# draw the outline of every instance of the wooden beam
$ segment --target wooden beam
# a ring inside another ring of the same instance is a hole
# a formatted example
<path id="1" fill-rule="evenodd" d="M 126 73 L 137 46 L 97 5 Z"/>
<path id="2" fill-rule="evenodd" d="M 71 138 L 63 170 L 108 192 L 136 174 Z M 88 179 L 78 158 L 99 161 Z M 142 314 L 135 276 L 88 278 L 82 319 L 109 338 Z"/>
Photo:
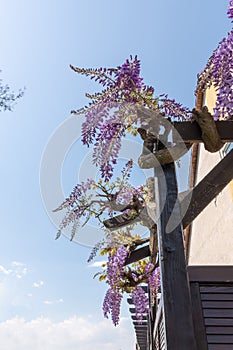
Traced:
<path id="1" fill-rule="evenodd" d="M 197 123 L 196 121 L 192 122 L 174 122 L 173 125 L 180 137 L 184 142 L 197 143 L 203 142 L 201 134 L 202 133 L 201 129 Z M 232 120 L 230 121 L 217 121 L 215 122 L 220 138 L 223 142 L 233 142 L 233 122 Z M 179 140 L 174 139 L 174 142 L 179 142 Z"/>
<path id="2" fill-rule="evenodd" d="M 117 229 L 121 228 L 133 223 L 141 221 L 140 220 L 139 213 L 136 213 L 132 215 L 132 213 L 124 213 L 103 221 L 104 226 L 108 229 L 108 230 L 113 231 Z"/>
<path id="3" fill-rule="evenodd" d="M 233 150 L 231 150 L 193 189 L 181 200 L 180 205 L 182 222 L 183 228 L 186 228 L 211 202 L 227 185 L 233 178 Z M 149 246 L 143 246 L 145 247 L 136 250 L 132 252 L 130 256 L 127 260 L 127 264 L 147 257 L 150 255 Z"/>
<path id="4" fill-rule="evenodd" d="M 179 223 L 180 212 L 178 198 L 177 182 L 174 162 L 157 168 L 155 168 L 155 195 L 156 205 L 157 229 L 159 248 L 159 254 L 161 277 L 161 291 L 163 299 L 163 313 L 165 329 L 165 337 L 167 350 L 180 350 L 182 349 L 197 350 L 192 319 L 192 314 L 191 301 L 189 291 L 183 242 L 183 235 L 180 223 L 177 226 L 177 219 Z M 174 228 L 169 220 L 173 212 L 176 212 Z M 169 233 L 167 230 L 169 224 Z"/>
<path id="5" fill-rule="evenodd" d="M 217 265 L 205 266 L 201 266 L 195 265 L 197 266 L 188 266 L 187 268 L 189 277 L 189 281 L 195 283 L 193 282 L 218 283 L 233 283 L 233 266 L 231 265 Z"/>
<path id="6" fill-rule="evenodd" d="M 148 245 L 141 248 L 134 250 L 126 260 L 125 265 L 128 265 L 132 263 L 145 258 L 149 256 L 150 254 L 150 252 L 149 245 Z"/>

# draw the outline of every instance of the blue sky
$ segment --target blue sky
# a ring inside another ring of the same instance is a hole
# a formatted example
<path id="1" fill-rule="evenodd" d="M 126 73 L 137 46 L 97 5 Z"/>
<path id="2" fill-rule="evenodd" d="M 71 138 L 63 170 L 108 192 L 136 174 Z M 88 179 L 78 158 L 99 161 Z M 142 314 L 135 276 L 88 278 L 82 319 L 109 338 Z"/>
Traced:
<path id="1" fill-rule="evenodd" d="M 228 1 L 197 0 L 193 1 L 180 0 L 152 1 L 143 2 L 136 0 L 122 1 L 92 0 L 82 1 L 78 0 L 56 1 L 3 0 L 1 4 L 0 21 L 1 57 L 0 62 L 1 78 L 15 90 L 26 86 L 25 95 L 17 104 L 13 113 L 1 113 L 0 143 L 1 177 L 0 285 L 0 334 L 2 350 L 27 350 L 33 348 L 37 350 L 92 349 L 95 343 L 95 349 L 121 350 L 133 349 L 134 336 L 125 301 L 122 308 L 122 319 L 119 327 L 114 328 L 109 321 L 103 319 L 101 307 L 106 286 L 91 278 L 98 268 L 87 266 L 86 261 L 90 250 L 85 246 L 70 242 L 65 236 L 55 241 L 56 229 L 46 212 L 41 196 L 39 180 L 41 165 L 56 130 L 63 131 L 69 120 L 78 128 L 79 122 L 70 120 L 70 110 L 80 108 L 86 103 L 85 92 L 94 92 L 98 86 L 70 70 L 69 64 L 82 67 L 116 66 L 122 64 L 128 56 L 137 54 L 141 61 L 142 75 L 146 83 L 155 87 L 157 94 L 166 93 L 191 108 L 195 105 L 194 92 L 197 74 L 205 65 L 213 50 L 231 28 L 231 24 L 226 15 Z M 70 191 L 77 181 L 77 176 L 85 177 L 89 164 L 83 161 L 86 155 L 79 141 L 67 148 L 67 155 L 62 168 L 54 181 L 61 181 L 66 194 Z M 63 142 L 68 133 L 63 134 L 50 165 L 59 158 L 64 149 Z M 181 185 L 187 176 L 187 161 L 183 161 L 179 176 Z M 56 194 L 52 192 L 53 178 L 48 176 L 48 187 L 51 191 L 51 205 L 56 202 Z M 97 232 L 94 226 L 81 234 L 88 235 Z M 53 174 L 53 169 L 49 168 L 49 175 Z"/>

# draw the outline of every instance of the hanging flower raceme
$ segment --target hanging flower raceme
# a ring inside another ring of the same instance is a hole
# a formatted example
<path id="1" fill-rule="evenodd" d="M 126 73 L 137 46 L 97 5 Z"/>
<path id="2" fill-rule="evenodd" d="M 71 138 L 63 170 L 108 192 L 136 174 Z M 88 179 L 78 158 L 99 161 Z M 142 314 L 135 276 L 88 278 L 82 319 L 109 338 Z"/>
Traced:
<path id="1" fill-rule="evenodd" d="M 148 275 L 148 285 L 151 295 L 151 304 L 153 305 L 155 304 L 159 289 L 160 285 L 161 285 L 160 276 L 160 269 L 159 267 L 155 268 L 155 267 L 151 262 L 149 263 L 148 263 L 145 270 L 146 270 L 146 274 Z"/>
<path id="2" fill-rule="evenodd" d="M 142 323 L 143 317 L 149 310 L 149 302 L 148 297 L 147 297 L 145 292 L 141 286 L 136 286 L 133 290 L 131 296 L 134 306 L 135 306 L 136 318 L 139 322 L 140 323 Z"/>
<path id="3" fill-rule="evenodd" d="M 103 309 L 104 317 L 108 318 L 108 314 L 111 314 L 112 321 L 115 326 L 119 323 L 120 307 L 121 305 L 122 295 L 118 289 L 115 289 L 109 288 L 106 293 L 103 304 Z"/>
<path id="4" fill-rule="evenodd" d="M 116 252 L 109 254 L 108 258 L 107 267 L 107 276 L 108 282 L 111 288 L 119 288 L 119 282 L 124 270 L 125 261 L 129 253 L 129 251 L 125 246 L 121 246 L 117 248 Z"/>
<path id="5" fill-rule="evenodd" d="M 108 318 L 108 314 L 111 314 L 112 321 L 115 326 L 117 325 L 119 321 L 120 307 L 122 298 L 121 287 L 121 278 L 124 272 L 124 267 L 126 259 L 130 251 L 124 246 L 119 246 L 116 251 L 111 253 L 108 257 L 107 268 L 107 282 L 110 287 L 107 291 L 104 299 L 103 306 L 104 317 Z"/>

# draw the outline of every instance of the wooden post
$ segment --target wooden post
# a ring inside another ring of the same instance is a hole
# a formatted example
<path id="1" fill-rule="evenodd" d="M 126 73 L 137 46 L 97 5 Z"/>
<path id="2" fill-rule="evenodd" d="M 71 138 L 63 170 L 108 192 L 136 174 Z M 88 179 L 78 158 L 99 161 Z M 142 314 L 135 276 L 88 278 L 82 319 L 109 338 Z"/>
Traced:
<path id="1" fill-rule="evenodd" d="M 177 189 L 177 183 L 174 163 L 171 163 L 155 168 L 155 191 L 157 231 L 158 236 L 159 254 L 161 274 L 161 290 L 163 298 L 163 313 L 164 319 L 167 350 L 197 350 L 192 319 L 192 312 L 187 275 L 181 224 L 177 225 L 177 219 L 180 215 L 179 210 L 179 205 L 177 199 L 178 192 Z M 171 230 L 171 221 L 169 224 L 169 233 L 166 231 L 170 216 L 174 209 L 176 212 L 175 228 Z"/>

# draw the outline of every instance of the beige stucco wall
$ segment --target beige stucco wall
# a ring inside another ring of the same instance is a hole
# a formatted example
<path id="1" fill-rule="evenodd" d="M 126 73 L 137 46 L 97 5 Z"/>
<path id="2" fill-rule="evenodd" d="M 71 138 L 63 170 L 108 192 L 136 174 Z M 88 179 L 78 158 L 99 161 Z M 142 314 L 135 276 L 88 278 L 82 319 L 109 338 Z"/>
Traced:
<path id="1" fill-rule="evenodd" d="M 233 213 L 232 186 L 231 182 L 216 198 L 194 221 L 192 225 L 191 232 L 188 265 L 220 265 L 233 264 Z M 197 173 L 197 183 L 220 161 L 223 155 L 221 151 L 212 154 L 204 150 L 204 146 L 202 144 L 199 149 Z M 215 92 L 212 87 L 206 94 L 205 103 L 208 107 L 211 113 L 215 103 Z"/>

